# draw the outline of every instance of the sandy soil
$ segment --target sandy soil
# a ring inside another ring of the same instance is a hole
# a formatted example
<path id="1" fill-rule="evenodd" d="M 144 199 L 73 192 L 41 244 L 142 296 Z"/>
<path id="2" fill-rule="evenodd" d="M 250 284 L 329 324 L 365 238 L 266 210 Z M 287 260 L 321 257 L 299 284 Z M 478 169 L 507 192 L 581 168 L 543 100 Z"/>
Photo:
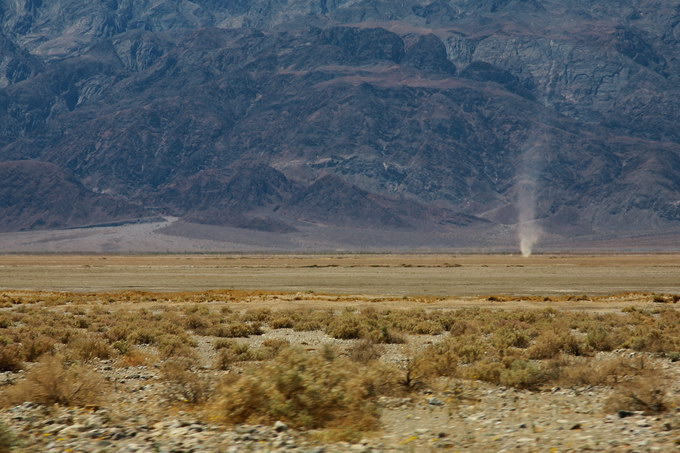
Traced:
<path id="1" fill-rule="evenodd" d="M 339 255 L 208 255 L 0 255 L 0 289 L 56 290 L 61 291 L 115 291 L 119 290 L 188 291 L 215 289 L 254 289 L 271 291 L 377 295 L 426 295 L 446 297 L 482 297 L 494 294 L 555 296 L 567 294 L 603 295 L 632 292 L 680 293 L 680 255 L 537 255 L 527 258 L 510 255 L 377 255 L 361 254 Z"/>

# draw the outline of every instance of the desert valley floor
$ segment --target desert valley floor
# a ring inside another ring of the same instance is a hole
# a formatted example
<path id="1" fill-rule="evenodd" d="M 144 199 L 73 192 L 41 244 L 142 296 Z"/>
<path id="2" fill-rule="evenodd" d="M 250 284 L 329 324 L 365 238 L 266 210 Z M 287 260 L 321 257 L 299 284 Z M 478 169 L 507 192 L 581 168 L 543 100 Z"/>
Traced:
<path id="1" fill-rule="evenodd" d="M 680 449 L 680 266 L 679 255 L 486 255 L 368 254 L 322 255 L 165 254 L 157 255 L 16 255 L 0 255 L 0 451 L 86 452 L 405 451 L 665 452 Z"/>

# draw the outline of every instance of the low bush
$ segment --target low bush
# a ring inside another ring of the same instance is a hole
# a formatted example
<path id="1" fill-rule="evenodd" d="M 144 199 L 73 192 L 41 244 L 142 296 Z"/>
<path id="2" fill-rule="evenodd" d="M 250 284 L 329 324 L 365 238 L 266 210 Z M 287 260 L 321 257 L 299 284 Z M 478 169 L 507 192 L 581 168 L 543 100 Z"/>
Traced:
<path id="1" fill-rule="evenodd" d="M 22 349 L 21 345 L 15 344 L 8 344 L 6 345 L 0 344 L 0 372 L 10 371 L 13 372 L 22 369 L 23 364 L 22 357 Z"/>
<path id="2" fill-rule="evenodd" d="M 81 406 L 100 403 L 107 392 L 108 387 L 104 379 L 96 372 L 82 365 L 72 365 L 65 363 L 64 358 L 60 356 L 45 356 L 27 372 L 25 379 L 9 388 L 6 399 L 8 404 L 16 404 L 28 401 L 47 405 L 56 404 L 66 406 Z"/>
<path id="3" fill-rule="evenodd" d="M 590 359 L 561 357 L 547 364 L 552 370 L 553 377 L 558 384 L 565 386 L 615 386 L 621 383 L 634 378 L 652 378 L 662 372 L 653 363 L 643 358 L 627 358 L 619 357 L 604 359 Z"/>
<path id="4" fill-rule="evenodd" d="M 260 323 L 267 322 L 271 319 L 272 315 L 271 309 L 263 308 L 261 309 L 254 309 L 246 311 L 242 318 L 243 321 L 248 322 L 255 322 Z"/>
<path id="5" fill-rule="evenodd" d="M 585 351 L 585 346 L 582 341 L 578 340 L 574 335 L 567 331 L 559 332 L 549 330 L 541 333 L 527 351 L 529 358 L 534 359 L 550 359 L 555 357 L 562 353 L 574 355 L 583 355 Z"/>
<path id="6" fill-rule="evenodd" d="M 461 370 L 461 376 L 469 379 L 473 379 L 487 382 L 498 385 L 517 388 L 534 390 L 545 384 L 549 381 L 551 376 L 541 364 L 520 358 L 507 358 L 500 361 L 488 359 L 483 360 L 471 366 Z"/>
<path id="7" fill-rule="evenodd" d="M 222 324 L 215 326 L 208 330 L 207 334 L 213 336 L 224 338 L 231 338 L 248 337 L 252 335 L 262 335 L 263 333 L 260 323 L 232 323 L 230 324 Z"/>
<path id="8" fill-rule="evenodd" d="M 253 350 L 246 344 L 233 341 L 221 341 L 215 345 L 219 352 L 217 356 L 215 367 L 221 370 L 228 370 L 233 363 L 255 360 L 255 355 Z"/>
<path id="9" fill-rule="evenodd" d="M 440 323 L 433 321 L 429 320 L 425 320 L 418 323 L 411 329 L 410 333 L 422 335 L 437 335 L 443 332 L 444 328 Z"/>
<path id="10" fill-rule="evenodd" d="M 609 329 L 603 326 L 596 326 L 588 331 L 586 337 L 586 344 L 595 351 L 611 351 L 621 347 L 626 339 L 617 333 L 619 332 L 613 332 Z"/>
<path id="11" fill-rule="evenodd" d="M 210 395 L 210 387 L 208 382 L 192 369 L 193 361 L 186 358 L 174 358 L 166 361 L 161 368 L 161 375 L 166 384 L 166 395 L 169 400 L 193 404 L 201 403 L 206 401 Z"/>
<path id="12" fill-rule="evenodd" d="M 525 389 L 535 389 L 544 384 L 548 381 L 549 377 L 541 366 L 533 361 L 518 359 L 512 361 L 500 371 L 499 382 L 503 386 Z"/>
<path id="13" fill-rule="evenodd" d="M 347 350 L 347 355 L 352 361 L 365 364 L 371 361 L 379 359 L 382 354 L 382 350 L 373 342 L 367 339 L 358 342 Z"/>
<path id="14" fill-rule="evenodd" d="M 680 349 L 680 340 L 677 335 L 670 334 L 658 328 L 643 328 L 635 330 L 630 338 L 625 342 L 625 346 L 633 350 L 646 352 L 661 353 Z"/>
<path id="15" fill-rule="evenodd" d="M 527 348 L 532 340 L 525 330 L 515 326 L 507 326 L 496 330 L 492 336 L 491 342 L 496 348 L 502 351 L 510 347 L 519 348 Z"/>
<path id="16" fill-rule="evenodd" d="M 400 335 L 391 330 L 386 326 L 382 326 L 380 327 L 374 328 L 363 333 L 363 337 L 368 340 L 374 343 L 383 344 L 402 344 L 406 343 L 406 338 L 402 335 Z"/>
<path id="17" fill-rule="evenodd" d="M 166 335 L 158 338 L 157 345 L 158 351 L 162 359 L 175 358 L 183 358 L 196 359 L 198 355 L 194 347 L 194 343 L 188 338 L 172 335 Z"/>
<path id="18" fill-rule="evenodd" d="M 410 364 L 414 369 L 412 370 L 418 378 L 422 380 L 432 376 L 446 376 L 453 377 L 457 375 L 458 368 L 461 360 L 458 354 L 459 351 L 455 342 L 448 338 L 447 341 L 433 344 L 420 353 L 415 353 L 411 359 L 414 363 Z"/>
<path id="19" fill-rule="evenodd" d="M 68 346 L 68 354 L 74 358 L 84 361 L 89 361 L 95 359 L 109 359 L 114 355 L 114 351 L 107 341 L 100 337 L 92 335 L 86 335 L 77 337 L 70 342 Z"/>
<path id="20" fill-rule="evenodd" d="M 34 362 L 36 361 L 45 354 L 53 352 L 55 345 L 57 342 L 54 338 L 43 335 L 23 335 L 18 339 L 21 341 L 23 358 L 28 362 Z"/>
<path id="21" fill-rule="evenodd" d="M 617 386 L 605 403 L 605 410 L 611 412 L 615 412 L 623 410 L 628 411 L 641 411 L 648 415 L 656 414 L 664 412 L 670 409 L 671 403 L 667 396 L 664 383 L 659 380 L 648 377 L 646 378 L 637 378 Z"/>
<path id="22" fill-rule="evenodd" d="M 262 342 L 262 346 L 269 349 L 273 351 L 277 354 L 282 350 L 286 348 L 290 347 L 290 343 L 288 340 L 280 339 L 268 339 Z"/>
<path id="23" fill-rule="evenodd" d="M 325 325 L 321 321 L 315 320 L 310 320 L 304 319 L 295 322 L 293 326 L 293 330 L 298 332 L 311 331 L 317 331 L 324 330 Z"/>
<path id="24" fill-rule="evenodd" d="M 272 329 L 276 329 L 291 328 L 295 325 L 295 321 L 291 317 L 285 316 L 279 316 L 269 321 L 268 324 Z"/>
<path id="25" fill-rule="evenodd" d="M 262 366 L 248 368 L 241 376 L 229 375 L 217 390 L 216 402 L 212 407 L 213 415 L 229 423 L 271 423 L 277 420 L 282 420 L 296 427 L 305 428 L 349 428 L 363 430 L 375 429 L 378 425 L 378 415 L 375 399 L 378 395 L 394 391 L 398 385 L 398 376 L 389 368 L 360 367 L 346 358 L 326 358 L 321 354 L 308 354 L 296 349 L 285 349 L 273 361 Z"/>
<path id="26" fill-rule="evenodd" d="M 126 367 L 149 366 L 157 363 L 159 359 L 158 356 L 152 353 L 133 347 L 126 351 L 119 359 L 116 366 L 122 367 Z"/>
<path id="27" fill-rule="evenodd" d="M 345 314 L 338 317 L 327 326 L 326 333 L 330 336 L 337 339 L 357 339 L 361 338 L 365 329 L 365 321 L 359 315 L 353 314 Z"/>

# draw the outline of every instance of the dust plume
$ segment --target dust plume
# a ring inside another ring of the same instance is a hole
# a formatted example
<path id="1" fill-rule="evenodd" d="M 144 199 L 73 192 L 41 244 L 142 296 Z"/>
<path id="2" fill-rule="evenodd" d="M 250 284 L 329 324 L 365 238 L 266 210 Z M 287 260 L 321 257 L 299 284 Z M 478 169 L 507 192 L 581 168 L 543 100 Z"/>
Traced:
<path id="1" fill-rule="evenodd" d="M 542 133 L 526 146 L 522 154 L 517 187 L 518 237 L 520 250 L 523 256 L 527 257 L 531 255 L 536 244 L 540 239 L 542 231 L 537 222 L 536 215 L 536 196 L 541 164 L 541 152 L 546 150 L 546 136 Z"/>

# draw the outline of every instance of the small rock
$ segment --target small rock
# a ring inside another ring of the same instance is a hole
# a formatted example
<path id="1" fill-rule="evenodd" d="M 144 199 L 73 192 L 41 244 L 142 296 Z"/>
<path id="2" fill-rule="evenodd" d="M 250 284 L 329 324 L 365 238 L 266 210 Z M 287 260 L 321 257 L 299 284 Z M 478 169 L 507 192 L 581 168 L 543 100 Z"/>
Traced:
<path id="1" fill-rule="evenodd" d="M 581 423 L 577 423 L 573 425 L 572 425 L 570 429 L 571 430 L 580 430 L 582 429 L 582 425 Z"/>
<path id="2" fill-rule="evenodd" d="M 86 430 L 86 429 L 85 425 L 77 424 L 73 425 L 65 428 L 59 431 L 60 436 L 77 436 L 82 432 Z"/>
<path id="3" fill-rule="evenodd" d="M 256 432 L 256 428 L 252 426 L 248 425 L 238 425 L 235 427 L 235 431 L 240 434 L 248 434 Z"/>
<path id="4" fill-rule="evenodd" d="M 619 418 L 624 418 L 629 417 L 634 415 L 634 413 L 630 411 L 623 410 L 619 410 L 618 413 Z"/>
<path id="5" fill-rule="evenodd" d="M 438 398 L 436 397 L 432 397 L 427 399 L 428 404 L 435 406 L 443 406 L 444 404 L 445 403 Z"/>
<path id="6" fill-rule="evenodd" d="M 289 430 L 288 425 L 287 425 L 281 421 L 276 421 L 274 425 L 274 428 L 276 432 L 281 432 Z"/>

